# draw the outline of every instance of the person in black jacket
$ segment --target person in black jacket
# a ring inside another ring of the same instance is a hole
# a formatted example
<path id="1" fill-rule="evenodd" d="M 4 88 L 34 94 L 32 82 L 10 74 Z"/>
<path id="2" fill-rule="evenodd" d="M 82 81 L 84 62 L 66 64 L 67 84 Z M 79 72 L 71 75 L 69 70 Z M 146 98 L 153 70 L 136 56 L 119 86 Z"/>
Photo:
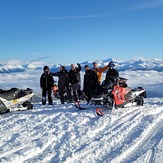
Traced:
<path id="1" fill-rule="evenodd" d="M 69 72 L 69 78 L 72 90 L 73 90 L 73 93 L 74 101 L 78 101 L 80 96 L 82 95 L 81 88 L 81 83 L 80 85 L 81 80 L 80 77 L 80 73 L 81 67 L 79 63 L 77 63 L 77 67 L 75 67 L 75 64 L 71 64 L 71 68 Z"/>
<path id="2" fill-rule="evenodd" d="M 54 104 L 52 103 L 52 99 L 51 95 L 52 93 L 51 88 L 52 88 L 54 84 L 54 80 L 51 74 L 50 73 L 49 68 L 48 66 L 44 66 L 43 71 L 44 71 L 40 78 L 40 86 L 42 90 L 42 104 L 45 105 L 46 103 L 46 96 L 48 92 L 48 101 L 49 105 L 50 105 Z"/>
<path id="3" fill-rule="evenodd" d="M 65 100 L 67 100 L 67 102 L 71 102 L 71 90 L 69 84 L 69 76 L 68 72 L 65 68 L 64 66 L 60 66 L 60 71 L 56 73 L 51 73 L 53 77 L 54 76 L 58 76 L 59 80 L 58 81 L 58 85 L 60 98 L 61 104 L 64 104 Z M 64 95 L 65 91 L 67 94 L 67 99 L 65 99 Z"/>
<path id="4" fill-rule="evenodd" d="M 112 83 L 112 85 L 115 85 L 117 83 L 119 76 L 119 72 L 114 68 L 115 66 L 114 62 L 112 61 L 108 64 L 109 68 L 108 71 L 107 71 L 105 79 L 105 83 Z"/>
<path id="5" fill-rule="evenodd" d="M 95 92 L 93 91 L 95 91 L 94 87 L 95 89 L 95 84 L 98 83 L 98 77 L 95 71 L 90 69 L 91 68 L 87 65 L 84 66 L 85 71 L 84 78 L 83 86 L 83 90 L 85 94 L 87 102 L 88 104 L 89 102 L 93 96 Z"/>

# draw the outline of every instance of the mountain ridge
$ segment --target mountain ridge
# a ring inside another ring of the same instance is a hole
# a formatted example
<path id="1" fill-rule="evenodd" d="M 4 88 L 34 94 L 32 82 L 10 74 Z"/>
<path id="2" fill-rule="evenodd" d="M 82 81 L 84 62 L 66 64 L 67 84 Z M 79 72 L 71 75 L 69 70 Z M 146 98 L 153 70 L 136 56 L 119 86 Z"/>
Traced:
<path id="1" fill-rule="evenodd" d="M 116 66 L 115 67 L 120 71 L 124 71 L 128 70 L 132 71 L 143 70 L 143 71 L 148 70 L 152 70 L 156 71 L 161 72 L 163 71 L 163 59 L 154 58 L 150 59 L 140 58 L 135 58 L 130 60 L 122 61 L 110 58 L 106 59 L 98 60 L 94 60 L 98 63 L 99 67 L 102 67 L 106 65 L 112 60 L 114 61 Z M 58 71 L 61 64 L 45 64 L 44 62 L 38 61 L 25 63 L 25 62 L 18 60 L 11 60 L 9 61 L 0 63 L 0 73 L 8 73 L 19 72 L 23 72 L 27 70 L 28 69 L 38 70 L 42 70 L 42 69 L 44 65 L 48 65 L 50 67 L 51 71 L 55 71 L 54 72 Z M 91 66 L 89 67 L 92 68 L 92 63 L 95 61 L 91 62 L 89 61 L 85 61 L 80 63 L 82 67 L 83 71 L 85 65 Z M 70 70 L 70 64 L 66 65 L 65 64 L 66 69 Z"/>

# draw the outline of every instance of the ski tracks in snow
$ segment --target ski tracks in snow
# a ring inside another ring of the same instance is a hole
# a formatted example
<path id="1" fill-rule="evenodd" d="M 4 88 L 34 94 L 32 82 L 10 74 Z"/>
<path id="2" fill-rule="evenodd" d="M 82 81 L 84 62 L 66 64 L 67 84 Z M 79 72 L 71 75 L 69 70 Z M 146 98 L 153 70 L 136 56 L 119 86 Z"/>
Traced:
<path id="1" fill-rule="evenodd" d="M 90 142 L 82 148 L 82 150 L 76 152 L 76 153 L 73 157 L 69 158 L 69 162 L 81 162 L 77 160 L 83 160 L 87 162 L 91 161 L 92 162 L 96 161 L 99 162 L 131 162 L 136 161 L 136 157 L 142 157 L 140 156 L 149 150 L 154 150 L 152 149 L 156 147 L 163 135 L 162 134 L 163 125 L 162 121 L 163 115 L 163 109 L 161 106 L 156 108 L 151 109 L 148 107 L 139 107 L 129 108 L 122 110 L 117 110 L 112 114 L 111 119 L 110 125 L 107 116 L 103 117 L 99 120 L 98 120 L 96 125 L 92 127 L 92 131 L 90 132 L 88 137 L 84 139 Z M 147 162 L 150 160 L 154 160 L 151 155 Z M 144 158 L 140 161 L 144 162 Z M 88 138 L 91 137 L 91 139 Z M 148 145 L 147 143 L 148 140 Z M 151 151 L 154 152 L 156 151 Z"/>
<path id="2" fill-rule="evenodd" d="M 154 162 L 157 155 L 157 151 L 162 149 L 161 143 L 162 145 L 163 131 L 162 133 L 163 125 L 163 102 L 156 98 L 157 99 L 147 99 L 144 106 L 126 108 L 114 110 L 110 116 L 106 114 L 102 117 L 95 116 L 93 107 L 92 109 L 80 111 L 73 106 L 68 104 L 62 105 L 56 103 L 52 106 L 41 106 L 40 104 L 36 104 L 35 109 L 28 111 L 24 111 L 5 114 L 0 117 L 1 130 L 0 131 L 0 162 L 21 162 L 25 163 L 30 162 L 34 163 L 38 162 L 69 163 L 76 162 L 80 163 L 85 162 L 125 162 Z"/>

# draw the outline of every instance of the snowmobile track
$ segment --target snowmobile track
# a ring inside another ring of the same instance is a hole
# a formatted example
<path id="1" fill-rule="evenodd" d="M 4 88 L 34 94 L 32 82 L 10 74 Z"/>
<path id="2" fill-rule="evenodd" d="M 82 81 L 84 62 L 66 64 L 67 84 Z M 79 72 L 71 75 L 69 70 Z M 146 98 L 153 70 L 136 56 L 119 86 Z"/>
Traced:
<path id="1" fill-rule="evenodd" d="M 159 139 L 163 138 L 163 134 L 162 130 L 163 126 L 163 121 L 161 118 L 153 127 L 152 125 L 150 129 L 147 133 L 143 133 L 141 137 L 140 136 L 139 141 L 134 144 L 133 142 L 133 146 L 124 150 L 122 146 L 120 150 L 119 148 L 118 151 L 114 151 L 118 154 L 117 155 L 119 154 L 119 156 L 112 160 L 107 159 L 104 161 L 108 162 L 109 161 L 113 163 L 118 161 L 123 162 L 129 162 L 138 161 L 137 159 L 149 151 L 151 151 L 152 154 L 149 156 L 147 162 L 154 162 L 154 157 L 154 153 L 156 153 L 156 149 L 157 145 L 161 142 L 157 140 L 161 140 Z M 128 144 L 124 144 L 124 146 L 126 145 Z M 138 129 L 141 130 L 141 129 L 142 128 Z M 123 153 L 120 152 L 123 151 Z M 126 154 L 126 155 L 124 154 L 125 152 Z"/>

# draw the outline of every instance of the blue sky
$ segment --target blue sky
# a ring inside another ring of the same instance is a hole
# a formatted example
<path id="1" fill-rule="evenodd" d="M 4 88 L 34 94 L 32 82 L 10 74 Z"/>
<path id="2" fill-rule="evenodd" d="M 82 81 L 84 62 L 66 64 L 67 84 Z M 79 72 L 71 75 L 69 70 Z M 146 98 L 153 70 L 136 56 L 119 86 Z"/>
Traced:
<path id="1" fill-rule="evenodd" d="M 157 58 L 163 59 L 163 0 L 0 0 L 0 52 L 1 60 L 15 59 L 26 60 L 44 60 L 53 63 L 59 63 L 64 64 L 81 62 L 86 61 L 92 61 L 102 59 L 112 58 L 122 60 L 132 59 L 134 57 Z"/>

